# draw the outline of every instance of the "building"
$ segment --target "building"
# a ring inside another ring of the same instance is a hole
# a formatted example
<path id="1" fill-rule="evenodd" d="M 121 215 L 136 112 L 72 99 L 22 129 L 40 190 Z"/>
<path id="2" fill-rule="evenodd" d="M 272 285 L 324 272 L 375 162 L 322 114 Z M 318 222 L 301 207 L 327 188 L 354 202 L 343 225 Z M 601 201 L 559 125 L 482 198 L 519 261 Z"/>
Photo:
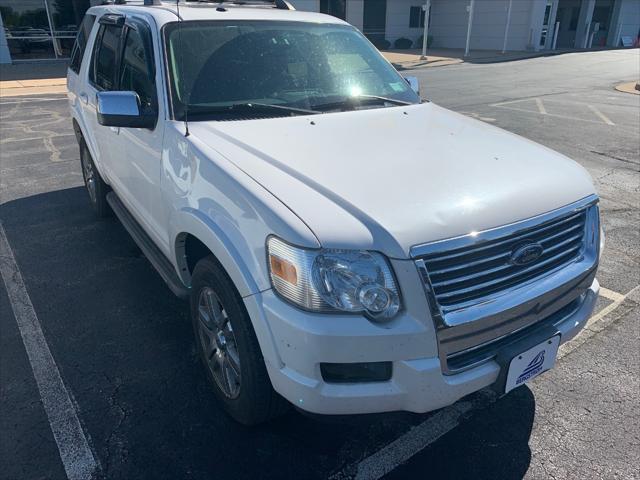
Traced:
<path id="1" fill-rule="evenodd" d="M 430 0 L 429 28 L 430 46 L 437 48 L 465 48 L 469 24 L 470 9 L 472 16 L 469 44 L 471 49 L 503 50 L 506 32 L 506 50 L 544 50 L 556 48 L 582 48 L 615 47 L 636 43 L 640 29 L 640 0 Z M 359 28 L 375 43 L 380 44 L 384 38 L 393 45 L 398 38 L 408 38 L 418 47 L 423 32 L 424 18 L 422 7 L 428 0 L 291 0 L 295 7 L 299 9 L 328 13 L 344 19 Z"/>
<path id="2" fill-rule="evenodd" d="M 465 48 L 467 40 L 471 49 L 508 50 L 536 50 L 560 48 L 588 48 L 630 46 L 637 42 L 640 29 L 640 0 L 430 0 L 429 25 L 429 45 L 435 48 Z M 25 60 L 68 58 L 81 19 L 89 6 L 102 0 L 0 0 L 0 63 Z M 397 39 L 406 38 L 415 46 L 420 46 L 425 18 L 422 6 L 429 0 L 290 0 L 297 9 L 324 12 L 344 19 L 359 28 L 378 46 L 387 47 L 386 39 L 393 47 Z"/>

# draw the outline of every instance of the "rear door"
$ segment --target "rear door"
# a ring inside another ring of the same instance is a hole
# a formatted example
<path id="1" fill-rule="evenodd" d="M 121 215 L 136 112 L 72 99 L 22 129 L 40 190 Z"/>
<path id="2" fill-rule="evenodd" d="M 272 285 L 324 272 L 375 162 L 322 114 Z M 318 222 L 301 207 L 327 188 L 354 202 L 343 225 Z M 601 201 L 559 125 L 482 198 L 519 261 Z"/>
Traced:
<path id="1" fill-rule="evenodd" d="M 124 23 L 124 15 L 107 14 L 99 18 L 99 27 L 91 54 L 91 60 L 88 66 L 87 75 L 79 94 L 83 115 L 93 148 L 91 152 L 101 174 L 117 192 L 120 182 L 114 171 L 114 163 L 123 155 L 118 140 L 119 128 L 101 126 L 97 120 L 97 93 L 101 91 L 111 91 L 117 89 L 117 75 Z"/>
<path id="2" fill-rule="evenodd" d="M 78 94 L 79 90 L 82 86 L 82 68 L 85 67 L 85 76 L 86 74 L 86 66 L 90 60 L 84 60 L 87 44 L 92 40 L 91 35 L 95 22 L 97 16 L 87 13 L 85 16 L 79 28 L 71 54 L 70 63 L 67 74 L 67 82 L 70 102 L 73 108 L 80 109 Z M 90 58 L 90 54 L 87 54 L 87 58 Z"/>

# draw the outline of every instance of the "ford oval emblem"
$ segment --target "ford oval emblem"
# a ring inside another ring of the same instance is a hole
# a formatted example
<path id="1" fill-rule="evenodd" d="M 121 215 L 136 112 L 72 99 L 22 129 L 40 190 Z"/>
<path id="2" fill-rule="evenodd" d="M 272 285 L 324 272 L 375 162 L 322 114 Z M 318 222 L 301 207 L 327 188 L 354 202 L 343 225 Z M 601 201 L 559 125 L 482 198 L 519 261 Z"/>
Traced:
<path id="1" fill-rule="evenodd" d="M 519 247 L 513 251 L 510 259 L 510 263 L 521 266 L 526 265 L 532 263 L 541 257 L 544 252 L 544 249 L 541 244 L 537 243 L 529 243 Z"/>

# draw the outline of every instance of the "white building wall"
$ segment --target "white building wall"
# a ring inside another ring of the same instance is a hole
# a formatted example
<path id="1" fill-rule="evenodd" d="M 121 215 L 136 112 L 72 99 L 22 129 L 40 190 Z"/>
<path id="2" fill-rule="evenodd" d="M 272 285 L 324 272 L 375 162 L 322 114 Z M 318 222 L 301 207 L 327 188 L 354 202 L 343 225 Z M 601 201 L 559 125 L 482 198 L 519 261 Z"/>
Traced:
<path id="1" fill-rule="evenodd" d="M 616 40 L 614 46 L 620 46 L 620 38 L 623 36 L 629 36 L 635 39 L 638 37 L 640 29 L 640 0 L 622 0 L 620 8 L 620 13 L 617 39 Z"/>
<path id="2" fill-rule="evenodd" d="M 10 54 L 5 34 L 5 31 L 2 19 L 0 15 L 0 64 L 8 64 L 12 63 Z"/>
<path id="3" fill-rule="evenodd" d="M 434 37 L 433 46 L 437 48 L 465 48 L 468 20 L 467 8 L 469 0 L 433 0 L 430 34 Z M 476 0 L 474 7 L 474 16 L 471 37 L 471 49 L 480 49 L 501 50 L 503 45 L 507 14 L 508 0 Z M 529 45 L 529 41 L 532 13 L 532 1 L 518 0 L 513 0 L 512 6 L 507 49 L 512 50 L 525 50 Z"/>
<path id="4" fill-rule="evenodd" d="M 468 18 L 467 8 L 471 0 L 432 0 L 431 19 L 429 33 L 433 38 L 432 48 L 465 48 Z M 474 15 L 470 46 L 471 50 L 502 50 L 508 6 L 509 0 L 475 0 Z M 539 44 L 547 0 L 513 0 L 507 46 L 507 50 L 544 49 Z M 416 41 L 422 34 L 422 28 L 410 28 L 410 10 L 412 6 L 422 6 L 427 0 L 387 0 L 387 13 L 386 39 L 393 43 L 397 39 L 403 37 Z M 619 46 L 621 36 L 630 36 L 635 39 L 640 28 L 640 0 L 617 0 L 614 16 L 614 31 L 610 33 L 608 44 L 612 46 Z M 346 14 L 348 22 L 362 30 L 363 26 L 363 12 L 365 0 L 347 0 Z M 594 0 L 577 0 L 583 5 L 576 39 L 584 38 L 580 31 L 584 28 L 593 11 Z M 319 11 L 320 0 L 290 0 L 298 10 Z M 550 26 L 546 48 L 550 48 L 553 32 L 553 22 Z M 552 15 L 554 19 L 558 1 L 556 1 Z"/>
<path id="5" fill-rule="evenodd" d="M 410 11 L 412 6 L 420 6 L 424 4 L 424 0 L 392 0 L 387 2 L 387 19 L 386 38 L 393 44 L 398 38 L 407 38 L 415 42 L 423 33 L 423 28 L 410 28 Z"/>

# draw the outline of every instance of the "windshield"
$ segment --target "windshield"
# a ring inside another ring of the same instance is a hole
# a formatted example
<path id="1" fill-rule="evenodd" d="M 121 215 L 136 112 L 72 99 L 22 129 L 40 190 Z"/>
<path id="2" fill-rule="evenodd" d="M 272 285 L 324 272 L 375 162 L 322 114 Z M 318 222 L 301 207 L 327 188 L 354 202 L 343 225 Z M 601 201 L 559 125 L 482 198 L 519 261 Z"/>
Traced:
<path id="1" fill-rule="evenodd" d="M 236 108 L 260 106 L 256 111 L 280 112 L 284 114 L 302 114 L 306 112 L 340 110 L 342 106 L 351 108 L 373 108 L 420 102 L 418 97 L 403 78 L 355 28 L 345 25 L 264 21 L 190 21 L 169 23 L 164 29 L 174 117 L 183 121 L 186 104 L 190 121 L 203 120 L 222 113 L 246 115 L 246 108 Z"/>

